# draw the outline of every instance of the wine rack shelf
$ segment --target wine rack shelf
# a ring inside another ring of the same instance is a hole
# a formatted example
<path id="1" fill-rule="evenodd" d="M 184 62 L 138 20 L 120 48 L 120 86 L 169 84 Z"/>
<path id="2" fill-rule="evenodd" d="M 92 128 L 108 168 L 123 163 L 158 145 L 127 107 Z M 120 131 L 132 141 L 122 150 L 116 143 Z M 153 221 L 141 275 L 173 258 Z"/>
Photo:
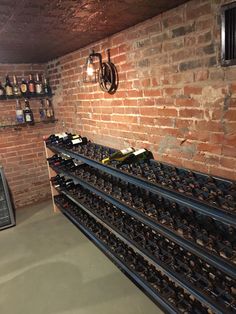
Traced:
<path id="1" fill-rule="evenodd" d="M 163 261 L 157 261 L 156 257 L 147 250 L 141 247 L 137 242 L 133 240 L 126 234 L 121 231 L 115 226 L 108 221 L 108 220 L 92 210 L 92 209 L 84 206 L 84 205 L 68 192 L 61 190 L 58 191 L 63 194 L 67 197 L 74 203 L 80 207 L 80 208 L 86 212 L 92 217 L 96 219 L 96 220 L 107 228 L 112 232 L 119 238 L 146 259 L 160 271 L 167 276 L 172 280 L 178 283 L 182 287 L 186 290 L 190 292 L 194 297 L 205 304 L 215 312 L 218 312 L 220 307 L 216 305 L 212 306 L 210 299 L 206 295 L 202 295 L 201 292 L 196 289 L 190 285 L 184 279 L 183 281 L 182 275 L 177 273 L 170 270 L 166 266 L 169 257 L 165 259 L 165 255 L 161 256 L 164 258 Z"/>
<path id="2" fill-rule="evenodd" d="M 161 233 L 172 241 L 176 242 L 176 243 L 199 257 L 204 259 L 211 264 L 232 276 L 236 278 L 236 270 L 234 265 L 232 265 L 214 254 L 210 254 L 205 248 L 197 245 L 193 242 L 191 242 L 181 237 L 172 230 L 169 229 L 165 226 L 151 219 L 141 212 L 139 212 L 113 197 L 102 190 L 87 182 L 81 179 L 67 171 L 64 171 L 56 167 L 51 166 L 55 173 L 60 174 L 69 178 L 73 179 L 75 184 L 79 184 L 102 198 L 108 202 L 116 206 L 136 219 L 140 221 L 148 226 L 154 230 Z"/>
<path id="3" fill-rule="evenodd" d="M 50 98 L 54 96 L 54 94 L 43 94 L 39 95 L 28 95 L 22 96 L 24 95 L 18 96 L 0 96 L 0 100 L 1 102 L 4 101 L 8 101 L 25 99 L 37 100 L 40 99 Z"/>
<path id="4" fill-rule="evenodd" d="M 34 121 L 34 123 L 33 124 L 25 123 L 21 123 L 7 124 L 3 124 L 1 125 L 0 123 L 0 127 L 1 129 L 8 128 L 19 129 L 30 126 L 34 126 L 36 124 L 47 124 L 54 123 L 58 122 L 58 119 L 52 119 L 54 120 L 46 121 Z"/>
<path id="5" fill-rule="evenodd" d="M 228 256 L 222 255 L 213 249 L 205 247 L 177 232 L 167 224 L 152 218 L 109 193 L 93 182 L 64 167 L 56 166 L 49 162 L 49 171 L 50 177 L 61 176 L 72 180 L 73 184 L 96 202 L 96 198 L 101 201 L 100 208 L 105 208 L 107 204 L 123 217 L 133 222 L 141 227 L 140 235 L 135 239 L 131 237 L 132 231 L 125 233 L 119 224 L 109 219 L 109 212 L 101 214 L 101 210 L 94 209 L 92 204 L 83 203 L 83 197 L 79 198 L 68 189 L 60 187 L 55 187 L 51 184 L 54 205 L 96 244 L 114 263 L 148 295 L 168 313 L 233 313 L 236 309 L 235 291 L 236 287 L 236 271 L 235 267 L 236 259 L 235 254 Z M 171 202 L 175 202 L 181 206 L 189 208 L 200 215 L 211 218 L 225 226 L 234 228 L 236 224 L 235 213 L 225 211 L 177 192 L 156 184 L 113 167 L 105 165 L 93 159 L 55 145 L 48 144 L 45 148 L 48 159 L 55 153 L 69 157 L 82 163 L 79 167 L 86 165 L 91 168 L 123 181 Z M 105 243 L 93 232 L 89 228 L 90 224 L 84 225 L 77 215 L 78 210 L 85 213 L 113 235 L 139 256 L 143 258 L 150 268 L 154 267 L 158 273 L 160 279 L 162 275 L 169 280 L 168 286 L 171 292 L 174 288 L 174 298 L 172 293 L 163 296 L 160 289 L 154 289 L 146 277 L 142 274 L 137 274 L 130 266 L 123 256 L 123 260 L 117 257 L 109 243 Z M 146 241 L 142 234 L 142 229 L 152 231 L 160 238 L 156 248 L 160 252 L 156 255 L 145 246 Z M 187 265 L 189 259 L 197 257 L 197 263 L 201 265 L 202 273 L 197 272 L 196 264 Z M 180 291 L 187 294 L 181 296 L 186 302 L 185 306 L 177 301 Z M 173 253 L 165 253 L 165 247 L 171 247 Z M 71 212 L 70 206 L 75 207 Z M 67 202 L 73 205 L 66 206 Z M 64 198 L 61 204 L 60 198 Z M 225 246 L 222 250 L 228 249 Z"/>
<path id="6" fill-rule="evenodd" d="M 158 185 L 141 178 L 117 169 L 108 165 L 103 164 L 97 161 L 85 156 L 63 148 L 52 145 L 47 145 L 47 147 L 56 153 L 60 153 L 69 155 L 72 159 L 80 160 L 89 165 L 123 180 L 140 187 L 145 189 L 153 193 L 158 194 L 172 201 L 178 201 L 178 203 L 184 206 L 188 206 L 197 211 L 208 216 L 226 223 L 235 227 L 236 227 L 236 214 L 223 211 L 208 205 L 196 200 L 180 194 Z"/>
<path id="7" fill-rule="evenodd" d="M 1 125 L 0 123 L 0 128 L 13 128 L 18 130 L 22 128 L 22 127 L 26 127 L 35 125 L 40 124 L 47 124 L 54 123 L 58 122 L 58 119 L 52 119 L 54 120 L 46 121 L 34 121 L 34 124 L 30 125 L 32 124 L 26 123 L 19 123 L 11 124 Z"/>
<path id="8" fill-rule="evenodd" d="M 145 293 L 155 302 L 163 307 L 168 313 L 173 314 L 177 313 L 176 309 L 169 304 L 157 294 L 155 293 L 154 289 L 149 286 L 138 276 L 124 263 L 114 254 L 109 249 L 109 248 L 81 223 L 77 219 L 61 206 L 59 202 L 56 202 L 57 206 L 66 217 L 76 226 L 103 252 L 114 264 L 140 288 Z"/>

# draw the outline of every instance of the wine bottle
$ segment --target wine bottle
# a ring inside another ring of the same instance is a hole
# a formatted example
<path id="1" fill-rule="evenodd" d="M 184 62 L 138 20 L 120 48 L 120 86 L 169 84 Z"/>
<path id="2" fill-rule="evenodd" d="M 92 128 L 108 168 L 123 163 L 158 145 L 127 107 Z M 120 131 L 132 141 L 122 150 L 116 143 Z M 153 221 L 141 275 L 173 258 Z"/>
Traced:
<path id="1" fill-rule="evenodd" d="M 27 96 L 28 92 L 28 86 L 24 78 L 22 78 L 22 81 L 20 85 L 20 90 L 23 96 Z"/>
<path id="2" fill-rule="evenodd" d="M 141 161 L 145 161 L 154 158 L 152 152 L 151 152 L 146 149 L 140 149 L 124 157 L 120 163 L 119 162 L 119 167 L 125 164 L 130 164 L 139 163 Z"/>
<path id="3" fill-rule="evenodd" d="M 17 80 L 16 76 L 14 74 L 13 79 L 13 92 L 14 96 L 19 97 L 21 93 L 20 90 Z"/>
<path id="4" fill-rule="evenodd" d="M 102 163 L 107 164 L 111 162 L 112 160 L 121 161 L 125 158 L 131 154 L 135 151 L 134 148 L 130 147 L 122 150 L 120 150 L 112 154 L 108 157 L 102 160 Z"/>
<path id="5" fill-rule="evenodd" d="M 36 94 L 39 95 L 43 94 L 43 86 L 41 81 L 40 80 L 39 75 L 37 72 L 36 77 L 35 86 Z"/>
<path id="6" fill-rule="evenodd" d="M 79 145 L 87 144 L 87 138 L 85 137 L 81 137 L 80 135 L 74 134 L 69 134 L 67 139 L 64 141 L 64 145 L 68 148 L 70 149 Z"/>
<path id="7" fill-rule="evenodd" d="M 45 140 L 47 144 L 54 144 L 56 145 L 62 143 L 68 138 L 68 134 L 65 132 L 61 133 L 52 134 L 48 137 Z"/>
<path id="8" fill-rule="evenodd" d="M 67 139 L 69 134 L 67 132 L 64 132 L 60 133 L 56 133 L 55 136 L 61 139 L 66 140 Z"/>
<path id="9" fill-rule="evenodd" d="M 46 105 L 47 119 L 50 120 L 54 120 L 54 113 L 51 101 L 48 99 L 46 99 Z"/>
<path id="10" fill-rule="evenodd" d="M 5 95 L 5 91 L 4 86 L 3 88 L 1 81 L 0 83 L 0 99 L 4 99 Z"/>
<path id="11" fill-rule="evenodd" d="M 45 105 L 43 99 L 41 99 L 40 102 L 39 114 L 40 118 L 41 121 L 45 121 L 46 119 L 46 110 Z"/>
<path id="12" fill-rule="evenodd" d="M 13 96 L 13 87 L 11 83 L 8 75 L 7 74 L 6 79 L 5 88 L 6 96 L 10 97 Z"/>
<path id="13" fill-rule="evenodd" d="M 26 123 L 33 125 L 34 123 L 34 118 L 33 113 L 30 107 L 29 102 L 26 98 L 25 100 L 24 116 L 24 118 Z"/>
<path id="14" fill-rule="evenodd" d="M 21 105 L 20 101 L 17 99 L 16 102 L 16 121 L 19 123 L 24 123 L 24 115 Z"/>
<path id="15" fill-rule="evenodd" d="M 31 96 L 33 96 L 35 93 L 35 85 L 32 74 L 29 75 L 28 85 L 28 89 Z"/>
<path id="16" fill-rule="evenodd" d="M 51 86 L 50 88 L 47 78 L 45 76 L 44 80 L 43 89 L 44 94 L 49 96 L 50 95 L 52 94 L 51 90 Z"/>

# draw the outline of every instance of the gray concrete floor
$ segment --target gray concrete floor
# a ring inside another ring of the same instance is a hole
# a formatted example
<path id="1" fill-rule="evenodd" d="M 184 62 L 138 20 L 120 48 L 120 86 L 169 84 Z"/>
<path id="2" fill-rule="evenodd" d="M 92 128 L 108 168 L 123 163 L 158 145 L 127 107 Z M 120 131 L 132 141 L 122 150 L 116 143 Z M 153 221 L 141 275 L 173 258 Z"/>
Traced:
<path id="1" fill-rule="evenodd" d="M 101 252 L 75 227 L 61 214 L 53 214 L 51 201 L 22 209 L 17 212 L 17 226 L 0 232 L 0 314 L 7 314 L 158 314 L 163 312 L 151 301 L 128 279 L 119 271 L 105 255 Z"/>

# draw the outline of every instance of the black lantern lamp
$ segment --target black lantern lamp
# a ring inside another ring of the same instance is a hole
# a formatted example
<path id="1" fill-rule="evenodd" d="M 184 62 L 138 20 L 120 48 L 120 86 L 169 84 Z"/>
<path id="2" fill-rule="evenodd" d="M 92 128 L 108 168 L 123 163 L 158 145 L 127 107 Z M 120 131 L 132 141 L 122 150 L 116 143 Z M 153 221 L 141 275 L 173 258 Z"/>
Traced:
<path id="1" fill-rule="evenodd" d="M 118 78 L 117 71 L 115 66 L 110 60 L 110 52 L 108 48 L 107 53 L 108 59 L 107 63 L 102 61 L 102 55 L 99 53 L 95 53 L 93 50 L 89 55 L 89 56 L 86 61 L 86 63 L 84 69 L 83 81 L 85 82 L 89 82 L 93 83 L 98 82 L 101 89 L 105 92 L 112 94 L 117 90 L 118 82 Z M 98 58 L 98 62 L 94 62 L 97 60 Z"/>

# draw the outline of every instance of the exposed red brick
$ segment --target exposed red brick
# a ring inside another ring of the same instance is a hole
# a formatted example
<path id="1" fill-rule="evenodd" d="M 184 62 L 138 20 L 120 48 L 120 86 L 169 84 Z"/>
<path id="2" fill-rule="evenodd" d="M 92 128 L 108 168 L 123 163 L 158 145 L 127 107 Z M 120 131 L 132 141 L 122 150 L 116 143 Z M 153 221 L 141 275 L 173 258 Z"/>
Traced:
<path id="1" fill-rule="evenodd" d="M 184 118 L 188 117 L 190 118 L 199 119 L 203 118 L 204 112 L 203 110 L 197 109 L 180 109 L 179 112 L 179 116 Z"/>
<path id="2" fill-rule="evenodd" d="M 148 96 L 152 97 L 153 95 L 153 97 L 157 96 L 161 96 L 162 95 L 162 91 L 161 90 L 157 90 L 151 89 L 153 90 L 144 90 L 144 93 L 143 93 L 145 97 L 150 97 Z"/>
<path id="3" fill-rule="evenodd" d="M 199 107 L 200 105 L 199 101 L 195 99 L 189 98 L 178 98 L 175 100 L 175 104 L 180 107 Z"/>
<path id="4" fill-rule="evenodd" d="M 187 95 L 195 94 L 196 95 L 200 95 L 202 93 L 202 89 L 201 87 L 193 86 L 185 86 L 184 89 L 184 94 Z"/>
<path id="5" fill-rule="evenodd" d="M 176 95 L 174 96 L 179 95 L 182 93 L 182 88 L 175 88 L 171 87 L 169 88 L 165 88 L 164 91 L 165 95 L 169 96 L 170 95 Z"/>
<path id="6" fill-rule="evenodd" d="M 221 155 L 222 149 L 222 147 L 220 145 L 207 143 L 202 143 L 198 145 L 198 150 L 200 151 L 209 152 L 209 153 Z"/>
<path id="7" fill-rule="evenodd" d="M 217 173 L 217 175 L 224 178 L 228 178 L 234 180 L 236 180 L 236 172 L 225 168 L 221 168 L 216 166 L 213 166 L 209 168 L 209 173 L 214 175 L 215 174 Z"/>
<path id="8" fill-rule="evenodd" d="M 209 75 L 209 71 L 207 70 L 197 70 L 199 71 L 195 71 L 195 81 L 205 81 L 207 80 Z"/>
<path id="9" fill-rule="evenodd" d="M 227 111 L 224 115 L 224 118 L 229 120 L 232 121 L 236 121 L 236 108 L 232 109 L 231 109 Z"/>
<path id="10" fill-rule="evenodd" d="M 232 178 L 234 174 L 233 166 L 236 162 L 234 133 L 236 128 L 235 105 L 236 87 L 235 83 L 236 67 L 218 67 L 219 63 L 218 53 L 220 49 L 220 36 L 217 35 L 219 28 L 217 17 L 224 0 L 215 1 L 214 6 L 210 0 L 199 1 L 192 0 L 175 9 L 164 13 L 148 21 L 93 44 L 93 46 L 105 56 L 104 50 L 109 47 L 111 51 L 111 60 L 117 67 L 119 78 L 119 84 L 117 92 L 112 95 L 102 92 L 97 84 L 84 84 L 81 79 L 82 75 L 82 67 L 89 52 L 90 46 L 51 62 L 47 66 L 52 86 L 55 91 L 56 113 L 59 118 L 65 122 L 65 129 L 70 128 L 87 136 L 93 140 L 115 147 L 120 148 L 129 143 L 136 147 L 146 146 L 150 148 L 158 159 L 205 172 L 222 175 Z M 186 140 L 181 147 L 195 147 L 195 154 L 191 159 L 187 153 L 176 148 L 162 154 L 158 154 L 160 144 L 167 138 L 176 139 L 177 147 L 182 140 Z M 7 65 L 0 70 L 0 75 L 4 76 Z M 16 171 L 11 164 L 10 171 Z M 14 136 L 8 142 L 14 142 Z M 25 69 L 18 68 L 19 73 Z M 214 37 L 214 45 L 211 44 Z M 8 158 L 17 157 L 13 155 Z"/>

